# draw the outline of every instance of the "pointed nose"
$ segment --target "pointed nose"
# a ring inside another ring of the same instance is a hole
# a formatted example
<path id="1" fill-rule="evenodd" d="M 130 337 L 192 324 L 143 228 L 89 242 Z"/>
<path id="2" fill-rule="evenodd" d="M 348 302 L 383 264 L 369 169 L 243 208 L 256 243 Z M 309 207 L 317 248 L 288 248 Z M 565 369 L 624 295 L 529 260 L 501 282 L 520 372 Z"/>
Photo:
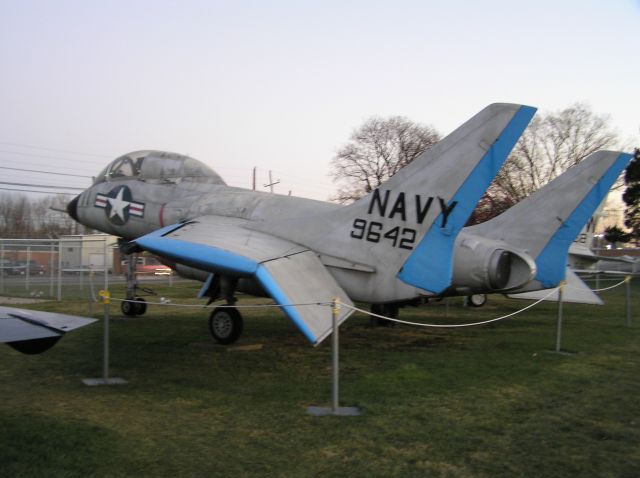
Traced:
<path id="1" fill-rule="evenodd" d="M 77 213 L 79 196 L 78 196 L 73 199 L 73 200 L 69 202 L 66 209 L 69 216 L 73 218 L 76 222 L 79 222 Z"/>

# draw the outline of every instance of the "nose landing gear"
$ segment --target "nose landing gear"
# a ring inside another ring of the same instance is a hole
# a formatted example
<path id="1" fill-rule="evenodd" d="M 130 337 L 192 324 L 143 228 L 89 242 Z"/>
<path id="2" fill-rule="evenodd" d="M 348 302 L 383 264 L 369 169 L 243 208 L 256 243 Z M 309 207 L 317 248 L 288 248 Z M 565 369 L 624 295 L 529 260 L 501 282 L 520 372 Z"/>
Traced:
<path id="1" fill-rule="evenodd" d="M 126 316 L 131 317 L 144 315 L 147 309 L 147 305 L 144 298 L 137 296 L 137 291 L 140 290 L 149 294 L 156 294 L 150 289 L 139 287 L 137 280 L 136 269 L 137 255 L 135 252 L 127 254 L 127 269 L 125 274 L 126 284 L 126 299 L 121 302 L 121 312 Z"/>

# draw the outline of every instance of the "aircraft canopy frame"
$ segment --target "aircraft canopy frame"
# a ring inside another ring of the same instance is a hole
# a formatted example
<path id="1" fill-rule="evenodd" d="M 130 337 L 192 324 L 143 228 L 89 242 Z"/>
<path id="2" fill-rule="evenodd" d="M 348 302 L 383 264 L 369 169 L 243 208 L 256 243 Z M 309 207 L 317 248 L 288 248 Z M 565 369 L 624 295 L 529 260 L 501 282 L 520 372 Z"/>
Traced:
<path id="1" fill-rule="evenodd" d="M 143 150 L 129 153 L 119 157 L 110 163 L 94 180 L 94 184 L 129 179 L 172 181 L 183 180 L 225 185 L 221 177 L 209 167 L 203 163 L 186 155 L 150 150 Z"/>

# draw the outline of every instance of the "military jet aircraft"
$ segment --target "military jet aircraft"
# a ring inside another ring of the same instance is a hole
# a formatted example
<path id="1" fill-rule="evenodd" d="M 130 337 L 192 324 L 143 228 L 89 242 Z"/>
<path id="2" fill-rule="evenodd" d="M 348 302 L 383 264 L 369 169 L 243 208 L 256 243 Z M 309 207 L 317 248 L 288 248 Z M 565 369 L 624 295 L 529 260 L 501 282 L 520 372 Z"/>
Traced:
<path id="1" fill-rule="evenodd" d="M 564 277 L 567 249 L 631 156 L 615 152 L 598 152 L 546 187 L 544 193 L 528 199 L 488 223 L 462 229 L 536 110 L 531 106 L 492 103 L 369 194 L 348 206 L 229 187 L 216 173 L 197 160 L 179 154 L 157 151 L 137 151 L 117 158 L 96 177 L 93 185 L 69 203 L 67 212 L 83 225 L 125 238 L 124 252 L 149 251 L 171 264 L 179 274 L 203 281 L 200 297 L 223 298 L 232 307 L 236 291 L 271 297 L 315 346 L 331 333 L 331 314 L 325 305 L 335 297 L 348 306 L 340 308 L 339 323 L 350 315 L 352 300 L 373 304 L 386 314 L 394 316 L 401 305 L 412 304 L 427 298 L 477 293 L 525 291 L 555 287 Z M 243 323 L 237 308 L 215 308 L 208 320 L 213 337 L 221 343 L 233 343 L 241 334 Z"/>
<path id="2" fill-rule="evenodd" d="M 0 306 L 0 341 L 25 354 L 36 354 L 46 351 L 55 345 L 63 335 L 70 331 L 92 323 L 97 320 L 77 316 Z"/>

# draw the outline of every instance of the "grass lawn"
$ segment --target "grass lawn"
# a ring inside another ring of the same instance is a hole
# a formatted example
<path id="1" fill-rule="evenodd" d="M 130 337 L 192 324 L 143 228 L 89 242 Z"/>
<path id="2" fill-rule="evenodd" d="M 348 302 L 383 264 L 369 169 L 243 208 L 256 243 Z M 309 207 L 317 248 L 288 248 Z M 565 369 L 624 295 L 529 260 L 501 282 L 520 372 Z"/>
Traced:
<path id="1" fill-rule="evenodd" d="M 210 342 L 204 310 L 150 306 L 145 317 L 123 319 L 116 303 L 111 310 L 111 376 L 126 378 L 128 386 L 86 387 L 80 379 L 102 374 L 102 323 L 97 323 L 70 334 L 48 353 L 26 357 L 7 347 L 0 348 L 0 475 L 8 477 L 217 476 L 355 476 L 484 477 L 507 476 L 548 477 L 639 477 L 640 467 L 640 284 L 633 286 L 633 325 L 624 325 L 624 287 L 603 293 L 605 307 L 564 305 L 563 349 L 573 352 L 572 356 L 545 352 L 555 346 L 556 304 L 544 304 L 495 325 L 451 330 L 408 327 L 370 327 L 368 317 L 356 314 L 341 329 L 341 405 L 358 405 L 364 413 L 358 417 L 314 417 L 306 414 L 306 406 L 329 406 L 331 389 L 331 340 L 314 349 L 278 309 L 244 309 L 245 331 L 239 344 L 263 344 L 260 350 L 231 352 Z M 466 322 L 492 318 L 521 308 L 527 303 L 492 295 L 488 305 L 480 309 L 463 308 L 459 299 L 401 312 L 402 319 L 430 322 Z M 180 285 L 158 291 L 176 302 L 192 302 L 198 286 Z M 87 301 L 38 304 L 35 308 L 87 315 Z M 101 305 L 94 305 L 95 317 L 100 317 Z M 257 298 L 240 303 L 259 303 Z"/>

